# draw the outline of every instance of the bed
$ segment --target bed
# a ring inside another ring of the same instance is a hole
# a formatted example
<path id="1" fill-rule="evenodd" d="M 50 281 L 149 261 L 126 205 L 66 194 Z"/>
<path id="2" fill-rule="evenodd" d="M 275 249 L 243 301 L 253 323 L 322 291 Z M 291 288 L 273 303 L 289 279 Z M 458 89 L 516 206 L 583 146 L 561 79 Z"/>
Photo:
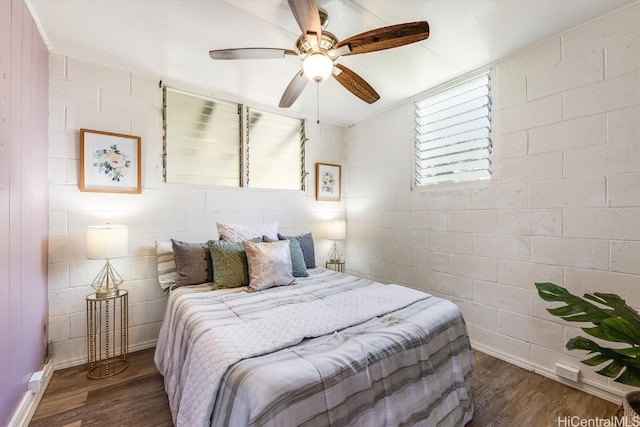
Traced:
<path id="1" fill-rule="evenodd" d="M 433 426 L 462 426 L 472 419 L 472 355 L 464 321 L 459 309 L 451 302 L 399 285 L 386 285 L 323 268 L 307 268 L 305 277 L 297 277 L 285 286 L 275 286 L 257 290 L 247 286 L 215 289 L 208 283 L 176 287 L 170 294 L 156 349 L 155 362 L 164 379 L 175 426 L 386 426 L 416 425 Z M 158 251 L 159 265 L 167 260 Z"/>

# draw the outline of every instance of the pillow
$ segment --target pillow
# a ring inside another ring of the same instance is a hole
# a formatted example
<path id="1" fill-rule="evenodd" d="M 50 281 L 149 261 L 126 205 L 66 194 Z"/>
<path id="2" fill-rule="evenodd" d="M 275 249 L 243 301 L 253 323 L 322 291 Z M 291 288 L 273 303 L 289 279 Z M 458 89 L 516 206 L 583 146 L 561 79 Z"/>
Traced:
<path id="1" fill-rule="evenodd" d="M 278 222 L 276 221 L 270 224 L 260 224 L 246 225 L 223 223 L 217 222 L 217 228 L 220 238 L 230 242 L 240 242 L 258 237 L 260 238 L 264 235 L 266 235 L 270 238 L 276 240 L 278 239 Z"/>
<path id="2" fill-rule="evenodd" d="M 301 247 L 304 257 L 305 263 L 307 268 L 316 268 L 315 254 L 314 243 L 313 238 L 311 233 L 308 233 L 297 236 L 284 236 L 278 233 L 278 238 L 281 240 L 290 240 L 297 239 L 300 243 Z"/>
<path id="3" fill-rule="evenodd" d="M 289 241 L 283 240 L 270 243 L 256 243 L 245 241 L 242 243 L 245 249 L 248 262 L 249 278 L 249 287 L 254 290 L 261 290 L 273 287 L 290 285 L 294 282 L 289 245 Z"/>
<path id="4" fill-rule="evenodd" d="M 189 243 L 171 239 L 178 277 L 177 284 L 180 286 L 198 284 L 209 282 L 213 282 L 213 274 L 211 254 L 207 243 Z"/>
<path id="5" fill-rule="evenodd" d="M 309 277 L 306 266 L 303 253 L 298 239 L 292 239 L 288 240 L 289 244 L 292 266 L 292 275 L 295 277 Z M 270 243 L 276 242 L 279 240 L 272 240 L 267 236 L 263 236 L 263 241 Z"/>
<path id="6" fill-rule="evenodd" d="M 220 240 L 211 240 L 207 242 L 211 252 L 214 273 L 213 277 L 214 281 L 214 288 L 220 289 L 240 287 L 249 285 L 249 277 L 246 253 L 242 242 L 231 242 Z M 251 239 L 252 242 L 261 242 L 262 238 Z"/>
<path id="7" fill-rule="evenodd" d="M 157 270 L 158 282 L 163 291 L 176 285 L 176 281 L 178 280 L 179 276 L 177 272 L 175 260 L 171 242 L 166 242 L 156 241 L 157 265 Z"/>

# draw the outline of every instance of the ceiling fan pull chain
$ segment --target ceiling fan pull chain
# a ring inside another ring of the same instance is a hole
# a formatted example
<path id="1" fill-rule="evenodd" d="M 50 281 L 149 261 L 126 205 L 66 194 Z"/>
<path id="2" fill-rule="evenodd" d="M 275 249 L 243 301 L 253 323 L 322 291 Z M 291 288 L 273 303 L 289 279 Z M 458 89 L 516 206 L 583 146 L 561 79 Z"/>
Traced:
<path id="1" fill-rule="evenodd" d="M 316 82 L 317 90 L 317 124 L 319 125 L 320 122 L 319 117 L 320 99 L 319 101 L 320 93 L 319 89 L 320 87 L 320 81 L 318 81 Z"/>

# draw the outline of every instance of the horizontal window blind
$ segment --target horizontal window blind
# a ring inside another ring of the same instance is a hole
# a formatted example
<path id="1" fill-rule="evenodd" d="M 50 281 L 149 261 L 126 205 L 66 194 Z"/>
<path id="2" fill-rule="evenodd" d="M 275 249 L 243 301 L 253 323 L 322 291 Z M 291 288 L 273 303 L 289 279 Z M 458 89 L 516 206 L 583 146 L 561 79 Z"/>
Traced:
<path id="1" fill-rule="evenodd" d="M 247 112 L 248 186 L 256 188 L 270 188 L 304 190 L 305 161 L 304 152 L 306 138 L 305 133 L 304 120 L 249 108 Z"/>
<path id="2" fill-rule="evenodd" d="M 240 147 L 241 119 L 239 105 L 184 93 L 165 87 L 164 107 L 165 145 L 165 178 L 167 182 L 210 185 L 239 186 L 241 172 L 240 161 L 241 145 Z"/>
<path id="3" fill-rule="evenodd" d="M 414 169 L 416 186 L 436 183 L 487 179 L 491 178 L 491 102 L 489 73 L 477 77 L 415 102 L 415 139 L 414 143 L 415 155 Z"/>

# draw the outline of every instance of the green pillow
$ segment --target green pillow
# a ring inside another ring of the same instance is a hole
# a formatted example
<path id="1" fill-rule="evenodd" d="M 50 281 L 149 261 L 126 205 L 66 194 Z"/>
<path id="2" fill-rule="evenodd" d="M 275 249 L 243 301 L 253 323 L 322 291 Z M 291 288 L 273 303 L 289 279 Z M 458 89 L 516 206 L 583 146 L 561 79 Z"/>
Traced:
<path id="1" fill-rule="evenodd" d="M 231 242 L 220 240 L 210 240 L 207 243 L 211 252 L 214 275 L 213 273 L 214 289 L 223 289 L 240 287 L 249 285 L 249 279 L 247 258 L 244 246 L 241 242 Z M 262 238 L 256 238 L 248 240 L 255 243 L 262 242 Z"/>
<path id="2" fill-rule="evenodd" d="M 308 277 L 309 275 L 307 270 L 303 252 L 302 249 L 301 244 L 299 239 L 291 238 L 293 239 L 284 239 L 289 241 L 289 246 L 291 255 L 292 267 L 292 275 L 295 277 Z M 279 241 L 272 239 L 265 235 L 262 241 L 270 243 Z"/>

